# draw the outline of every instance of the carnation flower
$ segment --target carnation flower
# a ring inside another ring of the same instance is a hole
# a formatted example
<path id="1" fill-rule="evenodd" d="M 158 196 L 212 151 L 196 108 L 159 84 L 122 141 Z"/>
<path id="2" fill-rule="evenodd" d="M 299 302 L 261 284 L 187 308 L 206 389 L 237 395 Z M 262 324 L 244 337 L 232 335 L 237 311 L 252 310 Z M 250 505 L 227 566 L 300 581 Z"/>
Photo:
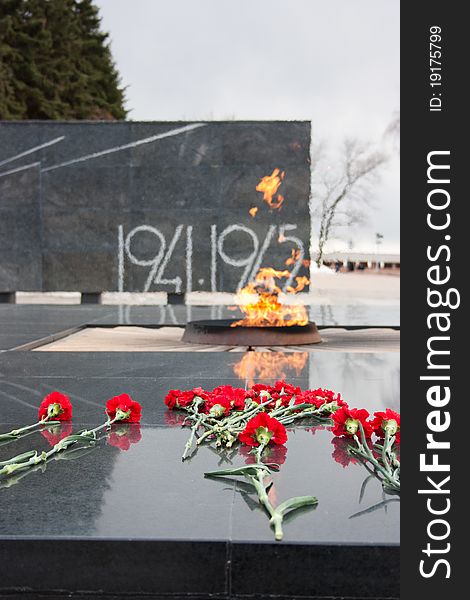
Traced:
<path id="1" fill-rule="evenodd" d="M 340 393 L 335 394 L 333 391 L 326 389 L 319 388 L 314 390 L 307 390 L 296 395 L 296 404 L 305 403 L 312 404 L 318 408 L 326 404 L 335 403 L 338 408 L 347 405 L 341 397 Z"/>
<path id="2" fill-rule="evenodd" d="M 54 391 L 46 396 L 41 403 L 39 409 L 38 414 L 40 420 L 45 420 L 68 421 L 72 419 L 72 406 L 69 397 L 57 391 Z"/>
<path id="3" fill-rule="evenodd" d="M 227 397 L 223 395 L 219 395 L 213 396 L 212 394 L 209 400 L 206 405 L 206 412 L 211 416 L 217 418 L 228 415 L 232 409 L 232 404 L 231 400 Z"/>
<path id="4" fill-rule="evenodd" d="M 332 418 L 334 423 L 333 434 L 337 436 L 341 436 L 352 437 L 356 434 L 360 438 L 360 423 L 362 424 L 366 438 L 370 438 L 373 432 L 372 423 L 367 420 L 370 415 L 368 411 L 364 409 L 352 409 L 344 406 L 332 414 Z"/>
<path id="5" fill-rule="evenodd" d="M 165 398 L 164 402 L 170 409 L 181 408 L 185 408 L 192 405 L 195 398 L 200 398 L 205 401 L 209 398 L 209 394 L 204 390 L 200 387 L 197 387 L 188 391 L 174 390 L 170 390 Z"/>
<path id="6" fill-rule="evenodd" d="M 235 410 L 243 410 L 245 407 L 245 403 L 246 399 L 251 397 L 251 393 L 242 388 L 234 388 L 230 385 L 222 385 L 213 389 L 209 401 L 211 405 L 218 403 L 224 405 L 221 399 L 225 399 Z"/>
<path id="7" fill-rule="evenodd" d="M 284 425 L 274 418 L 264 413 L 259 413 L 247 423 L 246 427 L 239 435 L 240 442 L 250 446 L 268 445 L 270 443 L 283 445 L 287 440 L 287 434 Z"/>
<path id="8" fill-rule="evenodd" d="M 255 400 L 265 400 L 269 395 L 270 397 L 272 390 L 273 392 L 273 387 L 266 384 L 256 384 L 252 386 L 251 391 L 251 397 Z"/>
<path id="9" fill-rule="evenodd" d="M 287 406 L 294 395 L 295 396 L 300 395 L 302 392 L 301 388 L 285 382 L 286 381 L 281 380 L 276 382 L 274 386 L 271 389 L 271 395 L 274 400 L 281 400 L 283 405 Z"/>
<path id="10" fill-rule="evenodd" d="M 383 412 L 374 412 L 374 419 L 372 422 L 372 426 L 374 431 L 378 437 L 383 438 L 385 437 L 385 433 L 388 432 L 390 436 L 395 436 L 396 443 L 400 443 L 400 414 L 388 408 Z"/>
<path id="11" fill-rule="evenodd" d="M 135 401 L 127 394 L 122 394 L 109 399 L 106 403 L 106 413 L 109 417 L 110 420 L 133 423 L 139 423 L 141 418 L 141 405 Z"/>
<path id="12" fill-rule="evenodd" d="M 128 423 L 116 428 L 114 428 L 108 438 L 108 444 L 118 448 L 123 451 L 128 451 L 131 445 L 137 443 L 141 440 L 140 424 L 136 423 Z"/>

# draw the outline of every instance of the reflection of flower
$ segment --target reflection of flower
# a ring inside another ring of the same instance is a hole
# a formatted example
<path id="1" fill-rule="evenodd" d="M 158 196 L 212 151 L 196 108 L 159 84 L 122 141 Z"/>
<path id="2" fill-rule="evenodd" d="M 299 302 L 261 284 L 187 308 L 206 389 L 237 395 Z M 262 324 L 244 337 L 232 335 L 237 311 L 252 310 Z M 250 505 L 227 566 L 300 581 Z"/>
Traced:
<path id="1" fill-rule="evenodd" d="M 140 425 L 137 423 L 130 423 L 117 426 L 113 426 L 113 429 L 108 438 L 108 444 L 119 448 L 120 450 L 125 451 L 129 450 L 131 444 L 138 443 L 141 439 Z"/>
<path id="2" fill-rule="evenodd" d="M 276 444 L 284 444 L 287 440 L 287 435 L 285 427 L 276 419 L 264 413 L 260 413 L 250 420 L 247 424 L 243 432 L 239 433 L 239 440 L 246 445 L 251 446 L 267 445 L 271 443 Z"/>
<path id="3" fill-rule="evenodd" d="M 373 428 L 376 435 L 381 438 L 385 438 L 385 433 L 388 432 L 390 436 L 395 436 L 395 442 L 400 444 L 400 414 L 388 408 L 383 412 L 374 412 L 374 419 L 372 423 Z"/>
<path id="4" fill-rule="evenodd" d="M 72 419 L 72 406 L 69 397 L 57 391 L 53 391 L 44 398 L 40 405 L 38 413 L 40 420 L 46 419 L 62 421 L 68 421 Z"/>
<path id="5" fill-rule="evenodd" d="M 287 449 L 286 445 L 269 445 L 264 450 L 261 458 L 261 462 L 266 463 L 274 463 L 280 465 L 284 464 L 286 459 Z M 255 455 L 249 446 L 242 445 L 239 449 L 240 454 L 245 458 L 245 464 L 256 464 L 257 460 Z"/>
<path id="6" fill-rule="evenodd" d="M 327 430 L 331 430 L 331 427 L 324 425 L 315 425 L 315 426 L 307 428 L 306 427 L 306 431 L 308 431 L 312 433 L 312 435 L 314 435 L 319 431 Z"/>
<path id="7" fill-rule="evenodd" d="M 139 403 L 135 401 L 127 394 L 122 394 L 109 399 L 106 403 L 106 412 L 111 420 L 115 419 L 122 422 L 136 423 L 140 422 L 141 416 L 141 407 Z"/>
<path id="8" fill-rule="evenodd" d="M 182 426 L 186 417 L 185 414 L 180 413 L 172 411 L 173 410 L 167 410 L 164 415 L 165 422 L 168 426 L 172 427 L 177 426 Z"/>
<path id="9" fill-rule="evenodd" d="M 334 446 L 332 457 L 336 462 L 340 464 L 345 468 L 352 464 L 358 464 L 359 460 L 349 452 L 349 448 L 354 447 L 353 443 L 350 439 L 343 437 L 335 437 L 330 441 Z"/>
<path id="10" fill-rule="evenodd" d="M 361 423 L 366 437 L 370 438 L 373 432 L 372 423 L 368 421 L 369 413 L 366 409 L 352 409 L 344 406 L 331 415 L 334 423 L 333 434 L 339 436 L 353 437 L 355 435 L 360 436 L 359 422 Z"/>
<path id="11" fill-rule="evenodd" d="M 67 422 L 59 424 L 46 426 L 41 431 L 41 433 L 52 447 L 59 443 L 63 439 L 72 433 L 73 426 L 70 422 Z"/>

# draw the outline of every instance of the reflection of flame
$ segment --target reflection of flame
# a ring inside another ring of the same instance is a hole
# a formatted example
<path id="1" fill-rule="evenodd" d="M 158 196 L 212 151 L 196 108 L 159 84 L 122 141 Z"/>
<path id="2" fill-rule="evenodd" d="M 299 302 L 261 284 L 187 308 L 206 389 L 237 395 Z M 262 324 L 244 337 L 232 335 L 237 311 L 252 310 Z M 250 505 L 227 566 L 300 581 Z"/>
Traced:
<path id="1" fill-rule="evenodd" d="M 285 265 L 288 266 L 295 264 L 299 259 L 302 252 L 298 249 L 292 249 L 291 254 L 291 256 L 285 261 Z M 302 266 L 306 267 L 307 269 L 310 265 L 310 260 L 305 259 L 303 260 L 302 261 Z M 281 240 L 281 237 L 279 237 L 279 242 L 285 241 L 285 238 Z"/>
<path id="2" fill-rule="evenodd" d="M 252 387 L 256 380 L 263 381 L 270 379 L 284 380 L 291 376 L 293 371 L 298 377 L 307 363 L 308 356 L 308 352 L 295 352 L 291 353 L 277 352 L 246 352 L 238 363 L 234 365 L 234 372 L 241 380 L 246 381 L 248 387 Z"/>
<path id="3" fill-rule="evenodd" d="M 284 197 L 280 194 L 278 194 L 275 200 L 274 197 L 285 176 L 285 171 L 280 172 L 280 168 L 275 168 L 270 176 L 264 176 L 256 187 L 256 191 L 263 192 L 263 198 L 272 209 L 279 209 L 284 201 Z"/>
<path id="4" fill-rule="evenodd" d="M 253 207 L 249 210 L 249 214 L 254 218 L 258 211 L 258 208 L 257 207 Z"/>
<path id="5" fill-rule="evenodd" d="M 305 276 L 300 276 L 295 278 L 297 284 L 295 288 L 291 286 L 287 286 L 286 291 L 293 294 L 297 293 L 304 289 L 305 286 L 309 284 L 310 280 Z"/>
<path id="6" fill-rule="evenodd" d="M 269 268 L 261 268 L 256 276 L 255 281 L 250 283 L 238 292 L 237 301 L 241 309 L 245 314 L 245 318 L 232 324 L 231 326 L 282 326 L 305 325 L 309 322 L 306 308 L 302 305 L 283 305 L 279 300 L 279 294 L 283 291 L 276 283 L 275 279 L 287 278 L 291 275 L 288 270 L 280 271 Z M 297 286 L 288 288 L 291 294 L 301 290 L 310 281 L 305 277 L 296 277 Z"/>

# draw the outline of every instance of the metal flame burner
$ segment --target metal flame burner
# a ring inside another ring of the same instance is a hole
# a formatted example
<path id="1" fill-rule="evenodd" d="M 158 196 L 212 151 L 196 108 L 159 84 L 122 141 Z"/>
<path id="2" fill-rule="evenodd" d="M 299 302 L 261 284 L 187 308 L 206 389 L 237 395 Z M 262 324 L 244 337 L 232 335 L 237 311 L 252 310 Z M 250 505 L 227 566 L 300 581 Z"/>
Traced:
<path id="1" fill-rule="evenodd" d="M 203 320 L 187 322 L 182 341 L 191 343 L 202 344 L 237 346 L 283 346 L 312 344 L 322 342 L 321 338 L 315 323 L 310 322 L 306 325 L 271 327 L 250 327 L 242 326 L 230 327 L 237 320 Z"/>

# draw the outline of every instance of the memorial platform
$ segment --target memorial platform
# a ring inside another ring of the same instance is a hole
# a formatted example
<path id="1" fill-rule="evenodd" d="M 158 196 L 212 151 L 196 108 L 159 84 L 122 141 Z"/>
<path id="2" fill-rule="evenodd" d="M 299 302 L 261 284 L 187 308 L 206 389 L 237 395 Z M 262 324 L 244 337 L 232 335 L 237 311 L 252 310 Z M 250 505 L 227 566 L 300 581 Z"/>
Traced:
<path id="1" fill-rule="evenodd" d="M 245 464 L 246 456 L 236 450 L 220 454 L 203 446 L 191 460 L 182 464 L 180 456 L 189 431 L 172 425 L 174 413 L 168 414 L 162 400 L 170 388 L 188 389 L 199 385 L 210 390 L 221 383 L 243 386 L 237 368 L 243 355 L 236 353 L 208 353 L 4 352 L 0 358 L 2 430 L 35 420 L 38 403 L 48 393 L 56 389 L 69 395 L 74 405 L 74 430 L 102 423 L 105 400 L 125 391 L 142 404 L 141 439 L 124 451 L 105 440 L 76 461 L 54 460 L 43 469 L 19 475 L 1 485 L 0 560 L 2 567 L 0 598 L 27 591 L 49 597 L 73 593 L 166 597 L 227 597 L 398 598 L 399 540 L 399 500 L 395 497 L 383 497 L 380 484 L 374 480 L 366 482 L 368 472 L 359 464 L 344 467 L 333 458 L 332 433 L 322 427 L 297 427 L 289 433 L 285 462 L 275 476 L 273 489 L 278 503 L 293 495 L 314 494 L 320 500 L 317 508 L 300 514 L 285 523 L 285 541 L 275 543 L 267 520 L 255 499 L 233 483 L 203 479 L 204 471 Z M 302 370 L 287 373 L 288 380 L 302 387 L 328 387 L 342 393 L 351 406 L 363 406 L 371 412 L 387 407 L 399 408 L 399 357 L 397 353 L 369 354 L 311 353 Z M 0 460 L 32 447 L 49 449 L 48 440 L 38 432 L 0 448 Z"/>
<path id="2" fill-rule="evenodd" d="M 188 321 L 205 319 L 236 318 L 241 317 L 241 313 L 226 306 L 216 306 L 166 305 L 159 306 L 105 305 L 28 305 L 0 304 L 0 352 L 15 349 L 33 349 L 64 338 L 85 328 L 96 327 L 142 326 L 155 327 L 171 327 L 184 326 Z M 310 319 L 323 329 L 332 327 L 354 331 L 358 329 L 373 328 L 400 329 L 399 305 L 320 305 L 309 308 Z"/>

